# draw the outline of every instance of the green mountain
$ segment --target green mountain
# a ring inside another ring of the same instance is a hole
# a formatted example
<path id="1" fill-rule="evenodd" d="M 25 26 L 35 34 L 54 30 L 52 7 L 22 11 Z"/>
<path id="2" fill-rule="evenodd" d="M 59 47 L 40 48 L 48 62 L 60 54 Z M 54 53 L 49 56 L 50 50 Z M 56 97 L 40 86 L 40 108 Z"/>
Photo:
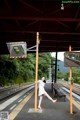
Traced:
<path id="1" fill-rule="evenodd" d="M 57 60 L 57 66 L 58 66 L 60 71 L 65 71 L 65 72 L 69 71 L 69 67 L 65 67 L 64 64 L 64 62 L 60 60 Z"/>

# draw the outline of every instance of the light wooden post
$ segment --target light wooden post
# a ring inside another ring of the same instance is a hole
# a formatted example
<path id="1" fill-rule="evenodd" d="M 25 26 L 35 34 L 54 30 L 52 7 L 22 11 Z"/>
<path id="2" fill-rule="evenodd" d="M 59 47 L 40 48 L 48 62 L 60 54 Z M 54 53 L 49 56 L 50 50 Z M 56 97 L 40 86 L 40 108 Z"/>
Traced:
<path id="1" fill-rule="evenodd" d="M 37 111 L 37 91 L 38 87 L 37 83 L 38 79 L 38 51 L 39 39 L 39 32 L 37 32 L 36 37 L 36 72 L 35 85 L 35 97 L 34 106 L 34 110 Z"/>
<path id="2" fill-rule="evenodd" d="M 70 67 L 70 77 L 69 75 L 70 83 L 70 114 L 73 114 L 72 105 L 72 90 L 73 86 L 72 79 L 72 67 Z M 71 46 L 69 46 L 69 52 L 71 52 Z"/>

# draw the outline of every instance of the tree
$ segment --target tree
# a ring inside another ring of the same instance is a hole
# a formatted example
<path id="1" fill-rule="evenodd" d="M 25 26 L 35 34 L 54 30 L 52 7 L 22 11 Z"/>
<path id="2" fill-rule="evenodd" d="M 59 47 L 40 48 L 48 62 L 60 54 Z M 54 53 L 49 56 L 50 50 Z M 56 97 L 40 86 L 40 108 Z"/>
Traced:
<path id="1" fill-rule="evenodd" d="M 27 55 L 27 58 L 21 59 L 15 59 L 17 58 L 13 59 L 9 58 L 9 55 L 6 55 L 0 56 L 0 67 L 1 65 L 0 74 L 0 83 L 2 80 L 2 84 L 5 85 L 7 83 L 22 83 L 22 81 L 24 82 L 34 80 L 35 78 L 35 69 L 36 57 L 35 53 L 31 53 Z M 43 75 L 44 76 L 47 78 L 49 65 L 50 65 L 51 61 L 52 58 L 50 53 L 39 53 L 39 68 L 38 75 L 40 79 Z"/>

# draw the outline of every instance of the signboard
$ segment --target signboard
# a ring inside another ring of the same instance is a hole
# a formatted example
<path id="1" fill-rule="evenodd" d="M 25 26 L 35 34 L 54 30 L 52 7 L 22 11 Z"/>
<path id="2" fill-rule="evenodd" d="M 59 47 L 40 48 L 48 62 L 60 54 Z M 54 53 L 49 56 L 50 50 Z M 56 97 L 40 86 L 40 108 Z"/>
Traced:
<path id="1" fill-rule="evenodd" d="M 27 56 L 27 46 L 26 42 L 8 42 L 7 45 L 10 55 L 10 58 L 26 58 Z"/>
<path id="2" fill-rule="evenodd" d="M 6 111 L 1 111 L 0 114 L 0 120 L 9 120 L 9 113 Z"/>
<path id="3" fill-rule="evenodd" d="M 64 55 L 64 66 L 67 67 L 80 67 L 80 52 L 65 52 Z"/>

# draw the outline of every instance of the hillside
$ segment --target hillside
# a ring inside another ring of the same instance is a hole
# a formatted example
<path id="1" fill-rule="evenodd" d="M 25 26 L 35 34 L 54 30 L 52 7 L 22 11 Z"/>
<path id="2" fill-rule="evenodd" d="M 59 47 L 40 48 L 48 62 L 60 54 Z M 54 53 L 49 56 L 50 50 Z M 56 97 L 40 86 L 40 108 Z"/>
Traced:
<path id="1" fill-rule="evenodd" d="M 60 60 L 57 60 L 57 65 L 59 65 L 59 70 L 61 71 L 65 71 L 65 72 L 69 71 L 69 67 L 65 67 L 64 64 L 64 62 Z"/>

